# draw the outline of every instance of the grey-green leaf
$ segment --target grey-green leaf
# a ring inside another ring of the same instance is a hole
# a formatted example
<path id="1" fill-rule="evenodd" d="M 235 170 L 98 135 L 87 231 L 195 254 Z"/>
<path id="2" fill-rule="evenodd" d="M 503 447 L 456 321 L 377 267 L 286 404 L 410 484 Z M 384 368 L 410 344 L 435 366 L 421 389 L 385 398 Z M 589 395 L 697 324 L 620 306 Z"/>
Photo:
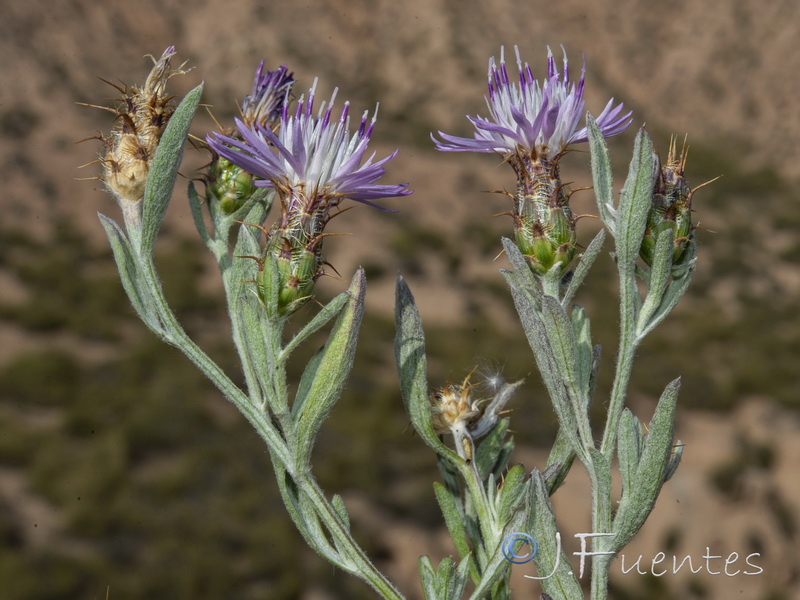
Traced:
<path id="1" fill-rule="evenodd" d="M 161 337 L 164 333 L 159 321 L 157 313 L 150 303 L 148 291 L 141 279 L 134 251 L 124 233 L 116 222 L 102 214 L 98 213 L 99 218 L 109 240 L 120 275 L 120 279 L 133 307 L 146 325 L 153 331 Z"/>
<path id="2" fill-rule="evenodd" d="M 680 383 L 680 379 L 675 379 L 667 385 L 660 399 L 650 424 L 648 432 L 644 439 L 643 447 L 637 470 L 628 490 L 624 490 L 614 522 L 613 529 L 616 534 L 614 541 L 614 549 L 618 550 L 628 543 L 638 531 L 652 510 L 668 469 L 668 462 L 673 448 L 674 416 Z"/>
<path id="3" fill-rule="evenodd" d="M 554 598 L 571 600 L 584 598 L 580 585 L 573 574 L 569 561 L 559 540 L 560 536 L 545 481 L 539 471 L 534 470 L 531 474 L 530 504 L 527 530 L 537 541 L 537 553 L 534 559 L 538 573 L 537 577 L 548 577 L 541 581 L 544 591 Z"/>
<path id="4" fill-rule="evenodd" d="M 606 142 L 594 118 L 587 114 L 587 124 L 595 197 L 601 219 L 612 235 L 616 236 L 616 212 L 613 201 L 613 180 Z"/>
<path id="5" fill-rule="evenodd" d="M 434 482 L 434 491 L 451 537 L 456 548 L 462 558 L 466 557 L 471 551 L 468 542 L 466 531 L 464 524 L 464 515 L 456 500 L 447 488 L 438 482 Z"/>
<path id="6" fill-rule="evenodd" d="M 571 278 L 561 302 L 564 309 L 568 308 L 601 250 L 605 240 L 605 230 L 601 229 L 593 239 L 582 254 Z"/>
<path id="7" fill-rule="evenodd" d="M 143 205 L 141 246 L 139 252 L 143 257 L 152 254 L 153 246 L 170 199 L 182 158 L 184 144 L 195 112 L 201 97 L 203 87 L 201 83 L 186 95 L 171 117 L 160 141 L 151 165 L 145 189 Z"/>
<path id="8" fill-rule="evenodd" d="M 461 458 L 441 441 L 433 428 L 431 420 L 431 411 L 427 378 L 427 364 L 425 350 L 425 340 L 420 317 L 410 290 L 402 276 L 398 276 L 396 295 L 396 324 L 395 353 L 403 400 L 412 423 L 418 434 L 431 448 L 454 464 L 461 464 Z"/>
<path id="9" fill-rule="evenodd" d="M 313 369 L 313 374 L 306 384 L 298 389 L 296 401 L 292 408 L 293 417 L 297 426 L 297 449 L 298 465 L 307 466 L 317 432 L 332 407 L 339 398 L 349 375 L 355 353 L 358 334 L 363 314 L 366 284 L 363 270 L 358 270 L 354 276 L 349 290 L 350 300 L 339 316 L 323 349 L 308 367 Z"/>
<path id="10" fill-rule="evenodd" d="M 633 272 L 644 235 L 647 219 L 652 203 L 652 195 L 657 166 L 657 158 L 653 152 L 651 140 L 642 128 L 636 138 L 628 176 L 621 192 L 617 216 L 616 247 L 618 266 L 621 273 L 629 274 Z"/>

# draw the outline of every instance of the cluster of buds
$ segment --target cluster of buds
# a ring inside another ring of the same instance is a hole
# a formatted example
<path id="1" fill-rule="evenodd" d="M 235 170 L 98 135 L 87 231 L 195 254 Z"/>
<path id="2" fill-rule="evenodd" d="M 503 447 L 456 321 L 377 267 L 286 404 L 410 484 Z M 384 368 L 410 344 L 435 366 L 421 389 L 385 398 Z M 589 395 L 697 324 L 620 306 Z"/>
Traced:
<path id="1" fill-rule="evenodd" d="M 374 154 L 364 159 L 378 111 L 370 118 L 365 110 L 356 133 L 350 133 L 349 102 L 345 104 L 338 119 L 331 117 L 337 92 L 314 113 L 315 81 L 307 96 L 301 96 L 294 111 L 290 111 L 286 92 L 280 102 L 275 101 L 275 93 L 288 89 L 291 84 L 285 68 L 262 75 L 260 66 L 253 94 L 243 107 L 244 118 L 236 120 L 238 131 L 236 135 L 215 134 L 207 138 L 208 145 L 218 155 L 218 165 L 225 161 L 254 176 L 253 186 L 272 189 L 280 203 L 281 214 L 269 230 L 263 256 L 258 259 L 260 269 L 255 281 L 260 295 L 266 303 L 269 289 L 276 285 L 272 273 L 277 273 L 278 302 L 277 313 L 281 316 L 289 316 L 309 300 L 315 281 L 324 273 L 322 251 L 325 225 L 340 211 L 333 212 L 346 199 L 376 207 L 372 200 L 410 194 L 406 184 L 382 185 L 374 183 L 384 174 L 384 166 L 397 152 L 374 162 Z M 249 107 L 259 115 L 251 117 Z"/>
<path id="2" fill-rule="evenodd" d="M 102 180 L 125 211 L 136 212 L 132 207 L 140 208 L 151 163 L 168 121 L 175 108 L 172 97 L 166 95 L 166 83 L 172 76 L 186 72 L 181 67 L 173 69 L 170 62 L 175 54 L 175 47 L 169 46 L 157 61 L 153 56 L 154 65 L 142 88 L 131 86 L 119 87 L 113 84 L 123 95 L 120 106 L 111 110 L 117 116 L 114 130 L 107 136 L 101 137 L 104 147 Z"/>
<path id="3" fill-rule="evenodd" d="M 521 61 L 519 53 L 515 46 L 519 75 L 518 83 L 509 78 L 502 50 L 499 66 L 493 57 L 489 62 L 487 106 L 491 117 L 468 117 L 475 128 L 474 138 L 462 138 L 439 132 L 441 140 L 433 139 L 438 150 L 453 152 L 469 151 L 499 154 L 513 167 L 517 177 L 514 211 L 508 213 L 514 218 L 516 243 L 535 274 L 542 275 L 556 268 L 560 274 L 566 273 L 575 254 L 576 243 L 575 219 L 569 208 L 570 192 L 560 180 L 558 163 L 571 144 L 588 141 L 587 128 L 578 126 L 584 117 L 584 96 L 585 64 L 579 82 L 570 82 L 566 54 L 563 63 L 563 70 L 559 70 L 549 50 L 547 76 L 541 84 L 534 77 L 528 64 Z M 631 112 L 623 114 L 623 104 L 615 105 L 612 98 L 596 120 L 601 132 L 607 137 L 619 134 L 631 123 Z"/>
<path id="4" fill-rule="evenodd" d="M 431 414 L 431 423 L 436 433 L 454 435 L 457 451 L 461 457 L 468 460 L 472 458 L 473 441 L 487 434 L 497 422 L 502 411 L 516 389 L 522 384 L 522 380 L 509 384 L 496 377 L 489 378 L 482 384 L 470 383 L 474 370 L 459 384 L 448 383 L 443 387 L 432 390 L 430 394 Z M 476 397 L 475 390 L 479 385 L 492 393 L 493 397 Z"/>
<path id="5" fill-rule="evenodd" d="M 247 127 L 252 128 L 257 124 L 275 131 L 278 127 L 284 104 L 288 102 L 294 79 L 286 64 L 273 71 L 264 72 L 264 62 L 261 61 L 255 75 L 252 92 L 243 99 L 241 107 L 241 120 Z M 224 214 L 229 215 L 241 208 L 257 189 L 253 175 L 237 165 L 214 153 L 205 177 L 206 183 L 207 200 L 214 211 L 218 209 Z M 229 137 L 242 141 L 242 137 L 237 130 L 223 132 Z"/>
<path id="6" fill-rule="evenodd" d="M 687 155 L 687 149 L 685 142 L 680 153 L 676 152 L 676 142 L 674 136 L 670 141 L 666 163 L 659 162 L 652 198 L 652 205 L 648 216 L 646 228 L 640 251 L 640 257 L 648 266 L 652 266 L 656 241 L 663 231 L 670 229 L 674 231 L 674 246 L 672 259 L 673 271 L 686 267 L 694 258 L 693 241 L 695 227 L 692 222 L 692 199 L 695 192 L 709 182 L 703 184 L 694 189 L 690 188 L 684 177 Z"/>

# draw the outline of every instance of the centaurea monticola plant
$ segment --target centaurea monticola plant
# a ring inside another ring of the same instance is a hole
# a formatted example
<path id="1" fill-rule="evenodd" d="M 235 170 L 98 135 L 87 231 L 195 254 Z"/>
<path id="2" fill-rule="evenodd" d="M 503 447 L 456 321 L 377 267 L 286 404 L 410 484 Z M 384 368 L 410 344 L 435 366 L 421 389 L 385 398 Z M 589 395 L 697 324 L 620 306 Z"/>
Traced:
<path id="1" fill-rule="evenodd" d="M 422 562 L 423 585 L 429 598 L 455 581 L 463 592 L 467 573 L 475 585 L 474 597 L 509 598 L 508 578 L 509 565 L 534 559 L 545 598 L 573 600 L 585 597 L 562 546 L 549 496 L 561 486 L 576 456 L 589 474 L 592 495 L 591 570 L 590 598 L 606 599 L 610 562 L 638 531 L 651 511 L 661 487 L 677 468 L 683 447 L 673 441 L 673 424 L 679 379 L 667 386 L 647 428 L 624 405 L 634 355 L 641 340 L 669 313 L 686 290 L 696 264 L 691 215 L 692 191 L 684 179 L 685 152 L 678 156 L 672 143 L 666 163 L 662 167 L 644 130 L 638 133 L 628 178 L 615 205 L 605 138 L 622 133 L 631 123 L 631 114 L 610 100 L 597 118 L 584 117 L 584 72 L 577 84 L 570 81 L 566 57 L 561 72 L 549 52 L 546 77 L 539 83 L 517 51 L 518 81 L 509 77 L 504 58 L 489 61 L 488 117 L 468 117 L 475 129 L 472 139 L 441 133 L 432 139 L 439 151 L 496 153 L 513 167 L 517 177 L 514 205 L 514 241 L 502 241 L 512 269 L 503 272 L 561 428 L 543 473 L 535 469 L 527 479 L 522 466 L 507 467 L 513 441 L 507 436 L 508 420 L 493 414 L 494 425 L 482 441 L 470 425 L 485 418 L 468 382 L 435 390 L 428 397 L 422 324 L 407 284 L 398 281 L 398 366 L 405 400 L 418 433 L 438 453 L 445 485 L 436 484 L 436 495 L 462 563 L 444 562 L 437 571 L 426 557 Z M 615 240 L 614 255 L 621 287 L 619 354 L 604 430 L 598 442 L 588 416 L 601 358 L 599 345 L 592 345 L 589 317 L 572 300 L 603 245 L 605 231 L 601 231 L 576 260 L 577 234 L 567 191 L 559 176 L 559 162 L 573 145 L 589 141 L 594 184 L 600 218 Z M 612 500 L 611 467 L 615 453 L 621 472 L 622 494 L 615 511 Z M 450 431 L 442 429 L 443 405 L 459 416 L 449 415 Z M 454 434 L 455 453 L 439 438 L 442 432 Z"/>
<path id="2" fill-rule="evenodd" d="M 684 180 L 685 151 L 678 155 L 672 145 L 665 165 L 660 164 L 644 131 L 637 136 L 630 173 L 615 204 L 605 138 L 624 131 L 632 117 L 612 101 L 582 128 L 584 79 L 571 83 L 565 59 L 561 72 L 550 53 L 546 78 L 540 83 L 517 55 L 519 82 L 510 79 L 503 59 L 489 64 L 489 118 L 470 117 L 476 131 L 472 139 L 440 133 L 438 150 L 496 153 L 514 168 L 517 178 L 513 215 L 515 242 L 502 241 L 512 269 L 503 271 L 561 428 L 544 471 L 507 466 L 514 445 L 503 410 L 522 382 L 507 383 L 499 374 L 473 383 L 473 375 L 431 390 L 427 383 L 423 326 L 408 285 L 398 278 L 396 354 L 403 398 L 416 432 L 436 451 L 444 482 L 433 487 L 460 559 L 445 558 L 436 567 L 428 556 L 420 559 L 421 583 L 427 600 L 510 598 L 510 566 L 525 543 L 536 539 L 535 562 L 547 597 L 569 600 L 584 598 L 582 589 L 563 552 L 549 496 L 561 485 L 576 457 L 583 463 L 592 483 L 593 552 L 590 598 L 605 599 L 610 561 L 644 524 L 662 485 L 677 468 L 682 448 L 672 440 L 678 380 L 669 383 L 647 428 L 623 406 L 637 344 L 671 311 L 687 288 L 695 263 L 691 202 L 693 191 Z M 198 233 L 218 264 L 246 386 L 240 387 L 190 339 L 167 304 L 152 258 L 153 246 L 171 196 L 188 131 L 203 88 L 198 85 L 175 109 L 165 93 L 174 48 L 167 48 L 140 92 L 136 87 L 117 111 L 120 120 L 103 159 L 104 180 L 123 208 L 124 227 L 101 215 L 127 295 L 140 317 L 158 337 L 182 350 L 244 415 L 267 444 L 285 507 L 308 545 L 334 565 L 365 580 L 382 598 L 399 599 L 404 596 L 372 563 L 351 534 L 349 514 L 340 496 L 327 497 L 311 470 L 311 451 L 318 431 L 343 390 L 351 368 L 364 309 L 365 277 L 359 269 L 348 289 L 314 312 L 290 338 L 284 331 L 287 319 L 304 319 L 316 279 L 324 272 L 324 228 L 345 201 L 380 207 L 374 201 L 410 194 L 406 185 L 377 183 L 395 152 L 379 160 L 367 151 L 377 117 L 366 112 L 352 129 L 349 104 L 334 112 L 336 91 L 315 110 L 316 81 L 293 107 L 293 74 L 284 66 L 266 73 L 261 63 L 235 126 L 206 137 L 212 159 L 204 174 L 205 192 L 202 197 L 190 182 L 188 195 Z M 601 442 L 596 442 L 588 415 L 600 361 L 600 346 L 592 346 L 588 316 L 571 302 L 604 243 L 603 230 L 576 258 L 577 236 L 567 190 L 559 179 L 559 161 L 572 145 L 589 141 L 599 216 L 615 239 L 614 257 L 620 277 L 621 331 L 615 378 Z M 287 380 L 287 364 L 297 347 L 332 322 L 327 340 L 306 366 L 293 394 Z M 616 511 L 611 508 L 611 463 L 617 454 L 623 490 Z M 145 134 L 145 151 L 125 154 L 131 131 Z M 136 119 L 144 97 L 153 120 L 151 127 Z M 123 169 L 117 156 L 146 161 Z M 266 225 L 274 204 L 280 212 Z"/>

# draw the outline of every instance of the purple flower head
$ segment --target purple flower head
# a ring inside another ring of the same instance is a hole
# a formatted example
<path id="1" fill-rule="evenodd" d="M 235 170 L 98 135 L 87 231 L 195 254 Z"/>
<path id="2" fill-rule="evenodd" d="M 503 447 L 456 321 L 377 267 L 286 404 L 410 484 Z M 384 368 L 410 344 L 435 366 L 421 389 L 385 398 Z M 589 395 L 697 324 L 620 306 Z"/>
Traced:
<path id="1" fill-rule="evenodd" d="M 287 102 L 291 88 L 295 81 L 292 73 L 288 72 L 288 67 L 284 65 L 273 71 L 263 72 L 264 61 L 262 60 L 255 74 L 252 92 L 243 99 L 242 104 L 243 121 L 251 127 L 255 122 L 265 126 L 279 119 L 283 111 L 283 107 Z"/>
<path id="2" fill-rule="evenodd" d="M 257 123 L 250 127 L 240 119 L 235 120 L 244 141 L 214 133 L 215 138 L 208 136 L 207 141 L 213 150 L 222 157 L 261 179 L 255 182 L 257 186 L 275 188 L 280 191 L 324 198 L 332 205 L 345 197 L 375 207 L 371 200 L 411 194 L 406 184 L 382 185 L 374 183 L 385 173 L 383 166 L 396 155 L 397 151 L 382 159 L 376 161 L 374 152 L 364 159 L 368 144 L 377 118 L 377 109 L 370 120 L 365 110 L 357 131 L 350 133 L 349 103 L 345 103 L 339 119 L 332 119 L 333 106 L 338 90 L 334 90 L 330 100 L 322 103 L 317 114 L 313 116 L 313 105 L 317 79 L 306 97 L 302 95 L 296 109 L 290 113 L 286 104 L 283 105 L 279 126 L 276 132 Z"/>
<path id="3" fill-rule="evenodd" d="M 518 49 L 515 45 L 519 81 L 509 79 L 502 47 L 499 67 L 493 57 L 489 60 L 488 79 L 489 94 L 486 98 L 490 118 L 467 116 L 476 129 L 473 138 L 463 138 L 438 132 L 442 140 L 432 138 L 438 150 L 453 152 L 494 152 L 507 156 L 520 154 L 534 158 L 557 159 L 570 144 L 588 141 L 586 127 L 577 128 L 585 115 L 585 102 L 583 97 L 585 73 L 585 60 L 580 80 L 576 83 L 569 80 L 568 61 L 564 52 L 563 71 L 559 71 L 548 47 L 548 75 L 541 83 L 534 78 L 528 63 L 522 63 Z M 607 137 L 619 134 L 631 124 L 631 112 L 621 115 L 624 105 L 613 106 L 613 97 L 596 119 L 601 132 Z"/>

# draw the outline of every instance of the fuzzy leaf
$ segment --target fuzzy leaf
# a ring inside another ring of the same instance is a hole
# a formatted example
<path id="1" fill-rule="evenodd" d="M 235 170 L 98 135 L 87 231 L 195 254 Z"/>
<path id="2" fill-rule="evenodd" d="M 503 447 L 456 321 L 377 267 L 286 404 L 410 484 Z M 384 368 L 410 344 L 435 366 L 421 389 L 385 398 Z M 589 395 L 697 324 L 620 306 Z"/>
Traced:
<path id="1" fill-rule="evenodd" d="M 312 360 L 307 367 L 308 375 L 304 373 L 303 378 L 307 383 L 299 386 L 296 400 L 292 408 L 292 415 L 297 426 L 297 449 L 298 466 L 305 467 L 308 463 L 316 434 L 332 407 L 339 398 L 349 375 L 356 349 L 358 334 L 363 314 L 366 284 L 363 270 L 358 270 L 354 276 L 349 291 L 350 298 L 347 305 L 340 314 L 323 349 Z"/>
<path id="2" fill-rule="evenodd" d="M 682 457 L 684 446 L 680 439 L 673 444 L 673 446 L 664 475 L 664 482 L 668 481 L 673 476 L 679 465 Z"/>
<path id="3" fill-rule="evenodd" d="M 557 300 L 549 296 L 544 296 L 542 300 L 542 322 L 563 381 L 569 385 L 575 384 L 577 380 L 575 371 L 576 365 L 576 343 L 572 325 L 568 316 Z"/>
<path id="4" fill-rule="evenodd" d="M 595 197 L 601 219 L 612 235 L 616 237 L 616 217 L 613 199 L 613 180 L 606 142 L 595 120 L 591 115 L 587 115 L 587 123 Z"/>
<path id="5" fill-rule="evenodd" d="M 576 455 L 567 435 L 560 429 L 547 460 L 548 467 L 546 471 L 548 475 L 546 479 L 547 491 L 551 496 L 563 483 L 574 461 Z M 552 475 L 549 474 L 550 468 L 555 465 L 558 465 L 555 471 Z"/>
<path id="6" fill-rule="evenodd" d="M 549 394 L 560 423 L 561 429 L 568 438 L 573 448 L 579 448 L 581 444 L 577 434 L 578 424 L 563 382 L 559 376 L 559 366 L 552 349 L 543 323 L 536 311 L 529 296 L 516 286 L 513 281 L 513 276 L 507 272 L 503 272 L 510 286 L 513 299 L 527 338 L 534 355 L 539 370 Z"/>
<path id="7" fill-rule="evenodd" d="M 346 530 L 350 530 L 350 522 L 349 515 L 347 511 L 346 507 L 342 498 L 339 494 L 334 494 L 331 504 L 338 517 L 344 526 Z"/>
<path id="8" fill-rule="evenodd" d="M 537 542 L 537 553 L 534 559 L 538 578 L 547 577 L 541 581 L 543 590 L 554 598 L 569 600 L 584 598 L 580 585 L 573 574 L 568 558 L 557 538 L 558 529 L 544 478 L 539 471 L 534 470 L 531 474 L 531 489 L 529 499 L 529 513 L 527 530 Z"/>
<path id="9" fill-rule="evenodd" d="M 314 333 L 326 325 L 332 319 L 339 314 L 347 302 L 350 296 L 347 292 L 343 292 L 335 297 L 318 312 L 290 341 L 284 348 L 281 353 L 280 360 L 285 361 L 294 349 L 301 343 Z"/>
<path id="10" fill-rule="evenodd" d="M 468 556 L 471 552 L 469 546 L 466 531 L 464 524 L 464 515 L 457 501 L 446 487 L 438 482 L 434 482 L 434 491 L 451 537 L 456 548 L 462 558 Z"/>
<path id="11" fill-rule="evenodd" d="M 469 600 L 483 600 L 486 596 L 491 588 L 508 572 L 510 565 L 502 550 L 502 542 L 509 535 L 521 531 L 526 522 L 527 510 L 524 508 L 514 514 L 502 533 L 499 541 L 497 547 L 493 549 L 489 548 L 491 559 L 485 567 L 482 574 L 482 578 L 479 584 L 477 584 Z"/>
<path id="12" fill-rule="evenodd" d="M 485 481 L 491 474 L 504 471 L 506 466 L 505 462 L 501 464 L 499 460 L 503 454 L 503 448 L 510 440 L 507 439 L 507 433 L 509 425 L 509 419 L 502 419 L 495 426 L 481 441 L 475 454 L 475 464 L 480 478 Z"/>
<path id="13" fill-rule="evenodd" d="M 132 248 L 125 234 L 116 222 L 102 214 L 98 213 L 99 218 L 108 238 L 120 275 L 121 281 L 134 309 L 146 325 L 159 336 L 163 337 L 164 331 L 160 323 L 157 311 L 151 306 L 149 294 L 141 279 L 137 261 Z"/>
<path id="14" fill-rule="evenodd" d="M 520 465 L 515 465 L 506 474 L 499 491 L 495 503 L 498 523 L 502 526 L 505 526 L 515 512 L 523 507 L 523 498 L 527 490 L 526 475 L 525 469 Z"/>
<path id="15" fill-rule="evenodd" d="M 190 207 L 194 222 L 203 243 L 208 247 L 211 242 L 211 238 L 203 216 L 202 203 L 198 195 L 193 182 L 191 180 L 188 185 L 187 193 L 188 195 Z"/>
<path id="16" fill-rule="evenodd" d="M 396 295 L 396 324 L 395 353 L 403 400 L 408 414 L 415 429 L 420 436 L 431 448 L 454 464 L 460 464 L 462 461 L 459 456 L 444 444 L 434 430 L 431 421 L 431 410 L 426 372 L 427 366 L 424 334 L 420 317 L 410 290 L 402 276 L 398 276 Z"/>
<path id="17" fill-rule="evenodd" d="M 562 306 L 565 310 L 568 308 L 601 250 L 605 240 L 605 230 L 601 229 L 593 239 L 581 256 L 561 302 Z"/>
<path id="18" fill-rule="evenodd" d="M 613 529 L 616 534 L 613 542 L 616 551 L 628 543 L 638 531 L 652 510 L 659 492 L 664 481 L 673 444 L 674 418 L 680 379 L 676 379 L 669 383 L 662 394 L 650 424 L 648 433 L 645 437 L 641 457 L 635 474 L 628 490 L 624 490 L 614 522 Z"/>
<path id="19" fill-rule="evenodd" d="M 627 276 L 633 272 L 644 235 L 647 219 L 652 203 L 652 196 L 657 166 L 657 159 L 653 151 L 651 140 L 642 128 L 636 136 L 633 154 L 629 169 L 629 173 L 621 192 L 617 218 L 616 237 L 616 254 L 620 273 Z"/>
<path id="20" fill-rule="evenodd" d="M 589 400 L 590 386 L 594 364 L 594 354 L 591 339 L 590 321 L 582 307 L 575 305 L 570 315 L 570 319 L 572 323 L 575 343 L 575 353 L 577 373 L 577 381 L 578 387 L 585 399 Z"/>
<path id="21" fill-rule="evenodd" d="M 501 241 L 507 257 L 513 269 L 513 274 L 515 285 L 526 292 L 533 294 L 537 301 L 541 296 L 541 287 L 533 274 L 527 261 L 513 241 L 503 237 Z"/>
<path id="22" fill-rule="evenodd" d="M 142 218 L 142 234 L 139 251 L 141 256 L 150 256 L 153 250 L 153 246 L 171 197 L 183 154 L 183 149 L 193 117 L 200 100 L 204 84 L 200 84 L 186 95 L 171 117 L 157 148 L 150 169 L 145 188 Z"/>
<path id="23" fill-rule="evenodd" d="M 654 315 L 662 303 L 664 294 L 670 279 L 674 241 L 674 233 L 672 229 L 668 228 L 659 234 L 654 250 L 652 265 L 649 275 L 647 295 L 639 313 L 637 321 L 637 334 L 640 340 L 642 337 L 641 332 L 648 330 Z"/>
<path id="24" fill-rule="evenodd" d="M 641 425 L 638 419 L 626 408 L 621 416 L 618 433 L 618 458 L 623 490 L 632 489 L 641 455 L 643 438 Z"/>

